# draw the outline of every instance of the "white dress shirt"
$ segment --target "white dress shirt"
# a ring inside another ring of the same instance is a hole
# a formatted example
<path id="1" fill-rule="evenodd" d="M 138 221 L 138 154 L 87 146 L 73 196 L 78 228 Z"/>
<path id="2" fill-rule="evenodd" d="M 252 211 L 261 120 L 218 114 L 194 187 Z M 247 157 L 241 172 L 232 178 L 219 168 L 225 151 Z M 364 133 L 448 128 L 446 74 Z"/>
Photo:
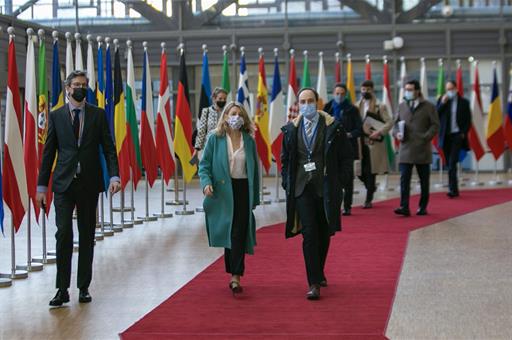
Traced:
<path id="1" fill-rule="evenodd" d="M 451 129 L 450 133 L 456 133 L 460 132 L 460 130 L 457 123 L 457 110 L 458 98 L 456 95 L 451 101 L 451 106 L 450 125 Z"/>
<path id="2" fill-rule="evenodd" d="M 244 147 L 243 135 L 241 135 L 240 140 L 240 147 L 236 150 L 233 149 L 233 145 L 230 135 L 226 134 L 227 139 L 228 155 L 230 168 L 230 172 L 231 178 L 238 179 L 247 179 L 246 158 Z"/>

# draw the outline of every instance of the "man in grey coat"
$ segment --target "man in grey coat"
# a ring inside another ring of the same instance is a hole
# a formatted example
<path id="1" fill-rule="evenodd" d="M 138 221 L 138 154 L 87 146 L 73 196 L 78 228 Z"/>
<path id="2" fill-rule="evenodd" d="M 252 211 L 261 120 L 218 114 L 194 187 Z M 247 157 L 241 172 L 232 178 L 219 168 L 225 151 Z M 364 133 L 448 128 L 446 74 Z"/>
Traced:
<path id="1" fill-rule="evenodd" d="M 423 98 L 418 80 L 410 80 L 405 86 L 404 97 L 405 101 L 400 104 L 394 120 L 395 122 L 393 133 L 400 142 L 399 155 L 399 167 L 401 175 L 400 179 L 401 195 L 400 207 L 394 210 L 397 215 L 410 216 L 409 204 L 410 188 L 410 182 L 414 165 L 420 178 L 421 194 L 417 215 L 426 215 L 429 196 L 429 191 L 430 165 L 432 161 L 432 150 L 431 141 L 439 131 L 439 118 L 435 106 Z"/>

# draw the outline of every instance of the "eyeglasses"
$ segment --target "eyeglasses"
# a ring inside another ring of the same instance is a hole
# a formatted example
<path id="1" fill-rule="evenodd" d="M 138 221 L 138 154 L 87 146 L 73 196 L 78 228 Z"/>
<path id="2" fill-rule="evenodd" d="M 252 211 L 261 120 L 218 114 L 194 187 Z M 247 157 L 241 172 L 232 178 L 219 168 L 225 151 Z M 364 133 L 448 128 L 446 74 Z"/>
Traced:
<path id="1" fill-rule="evenodd" d="M 71 88 L 87 88 L 88 86 L 88 84 L 86 83 L 81 83 L 77 82 L 75 83 L 71 83 Z"/>

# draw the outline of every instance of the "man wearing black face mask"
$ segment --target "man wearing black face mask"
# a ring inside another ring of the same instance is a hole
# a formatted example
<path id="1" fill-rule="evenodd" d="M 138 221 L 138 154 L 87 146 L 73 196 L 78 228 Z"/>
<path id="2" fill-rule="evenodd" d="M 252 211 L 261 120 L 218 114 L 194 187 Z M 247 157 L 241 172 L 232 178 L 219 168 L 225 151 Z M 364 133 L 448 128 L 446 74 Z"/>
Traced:
<path id="1" fill-rule="evenodd" d="M 92 277 L 93 248 L 96 223 L 96 209 L 99 193 L 104 191 L 103 177 L 99 157 L 99 146 L 103 147 L 110 178 L 109 192 L 113 194 L 120 190 L 117 157 L 104 110 L 85 102 L 88 82 L 85 71 L 73 71 L 65 81 L 68 104 L 50 113 L 47 137 L 43 152 L 36 197 L 39 206 L 45 208 L 48 185 L 55 158 L 57 163 L 53 173 L 53 186 L 57 228 L 56 239 L 57 261 L 57 294 L 50 302 L 50 306 L 59 306 L 69 301 L 68 289 L 70 285 L 71 263 L 73 247 L 72 215 L 76 206 L 79 235 L 79 252 L 77 285 L 79 289 L 79 303 L 89 303 L 92 299 L 88 290 Z"/>

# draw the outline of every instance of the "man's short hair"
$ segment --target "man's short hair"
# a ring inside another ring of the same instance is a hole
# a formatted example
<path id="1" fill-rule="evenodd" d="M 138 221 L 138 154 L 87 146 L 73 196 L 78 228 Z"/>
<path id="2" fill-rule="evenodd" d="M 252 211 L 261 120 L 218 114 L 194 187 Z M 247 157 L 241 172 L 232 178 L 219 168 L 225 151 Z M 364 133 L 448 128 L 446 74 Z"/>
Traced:
<path id="1" fill-rule="evenodd" d="M 373 89 L 374 87 L 374 82 L 371 80 L 365 80 L 361 85 L 361 87 L 368 87 Z"/>
<path id="2" fill-rule="evenodd" d="M 339 88 L 341 88 L 345 90 L 346 91 L 348 91 L 347 88 L 346 84 L 342 83 L 336 83 L 334 87 L 334 89 Z"/>
<path id="3" fill-rule="evenodd" d="M 297 98 L 299 97 L 301 93 L 307 90 L 312 91 L 314 94 L 316 102 L 317 101 L 319 100 L 319 96 L 317 92 L 314 88 L 308 87 L 304 87 L 302 88 L 298 91 Z"/>
<path id="4" fill-rule="evenodd" d="M 65 81 L 65 86 L 69 86 L 70 87 L 73 80 L 74 79 L 78 77 L 84 77 L 88 80 L 87 81 L 88 84 L 89 80 L 85 71 L 79 70 L 74 70 L 68 75 Z"/>
<path id="5" fill-rule="evenodd" d="M 446 83 L 450 83 L 455 87 L 457 87 L 457 84 L 455 80 L 451 79 L 446 82 Z"/>
<path id="6" fill-rule="evenodd" d="M 410 80 L 405 84 L 409 85 L 413 85 L 415 90 L 421 90 L 421 86 L 418 80 Z"/>

